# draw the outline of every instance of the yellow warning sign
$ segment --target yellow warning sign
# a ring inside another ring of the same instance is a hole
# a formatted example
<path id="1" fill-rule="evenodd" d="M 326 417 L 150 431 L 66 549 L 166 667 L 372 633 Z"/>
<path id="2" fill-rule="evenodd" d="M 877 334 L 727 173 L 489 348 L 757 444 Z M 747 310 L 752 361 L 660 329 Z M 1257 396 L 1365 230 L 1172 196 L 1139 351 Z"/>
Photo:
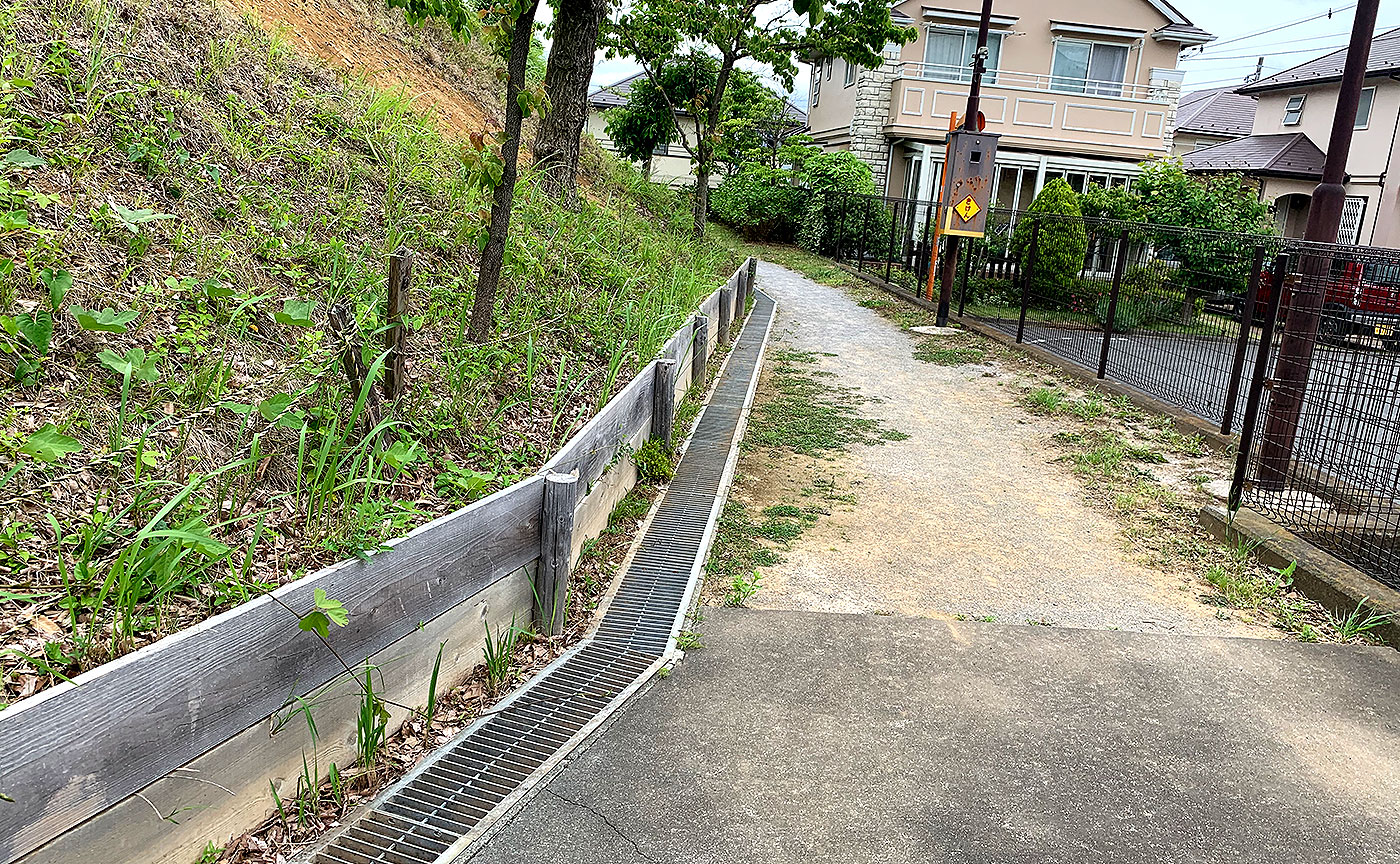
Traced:
<path id="1" fill-rule="evenodd" d="M 969 222 L 977 216 L 981 209 L 971 195 L 968 195 L 954 207 L 955 212 L 959 215 L 963 222 Z"/>

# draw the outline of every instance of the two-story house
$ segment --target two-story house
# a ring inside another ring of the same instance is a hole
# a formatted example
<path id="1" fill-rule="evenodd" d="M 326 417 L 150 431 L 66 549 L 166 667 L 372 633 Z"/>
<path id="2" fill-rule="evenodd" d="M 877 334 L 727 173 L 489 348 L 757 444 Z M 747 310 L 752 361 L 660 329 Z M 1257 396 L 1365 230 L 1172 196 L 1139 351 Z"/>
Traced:
<path id="1" fill-rule="evenodd" d="M 606 149 L 616 152 L 617 148 L 607 134 L 607 112 L 626 103 L 631 93 L 633 85 L 645 79 L 645 74 L 640 72 L 592 92 L 587 100 L 590 107 L 585 129 Z M 693 186 L 696 180 L 689 152 L 677 140 L 655 148 L 648 164 L 642 166 L 654 182 L 677 187 Z M 784 97 L 785 126 L 775 132 L 783 136 L 805 129 L 807 114 Z M 697 128 L 695 120 L 688 112 L 679 111 L 676 116 L 677 122 L 689 142 L 694 142 Z M 717 171 L 711 178 L 711 185 L 716 185 L 724 179 Z"/>
<path id="2" fill-rule="evenodd" d="M 1176 62 L 1182 49 L 1214 39 L 1164 0 L 1105 0 L 1091 5 L 1077 0 L 998 0 L 993 10 L 981 104 L 987 131 L 1001 134 L 994 199 L 999 207 L 1025 208 L 1049 178 L 1064 177 L 1078 190 L 1090 182 L 1121 186 L 1138 173 L 1138 162 L 1169 155 L 1182 76 Z M 891 7 L 894 22 L 917 27 L 918 39 L 902 46 L 891 46 L 880 69 L 855 68 L 838 58 L 814 58 L 808 108 L 810 133 L 825 149 L 848 149 L 872 167 L 878 185 L 891 195 L 927 198 L 937 194 L 950 112 L 964 110 L 980 11 L 978 0 L 903 0 Z"/>
<path id="3" fill-rule="evenodd" d="M 1306 225 L 1311 195 L 1320 178 L 1337 101 L 1337 92 L 1347 53 L 1344 49 L 1235 89 L 1257 101 L 1251 136 L 1195 151 L 1182 157 L 1186 169 L 1198 173 L 1238 172 L 1258 179 L 1262 199 L 1272 202 L 1283 235 L 1300 238 Z M 1395 193 L 1397 185 L 1388 173 L 1400 147 L 1400 50 L 1400 28 L 1374 37 L 1347 164 L 1347 197 L 1337 242 L 1400 247 L 1400 204 Z"/>

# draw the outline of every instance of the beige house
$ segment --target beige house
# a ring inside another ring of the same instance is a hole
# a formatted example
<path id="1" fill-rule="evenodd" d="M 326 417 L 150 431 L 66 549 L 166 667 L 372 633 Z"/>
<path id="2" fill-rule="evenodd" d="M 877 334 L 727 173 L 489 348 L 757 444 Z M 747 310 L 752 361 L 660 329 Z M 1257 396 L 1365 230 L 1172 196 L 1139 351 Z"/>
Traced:
<path id="1" fill-rule="evenodd" d="M 1090 181 L 1121 186 L 1137 174 L 1137 162 L 1169 155 L 1182 76 L 1176 65 L 1181 49 L 1213 40 L 1164 0 L 1105 0 L 1090 5 L 1079 0 L 997 0 L 992 17 L 982 101 L 987 131 L 1001 134 L 994 197 L 998 206 L 1025 208 L 1049 178 L 1064 177 L 1079 191 Z M 887 194 L 924 198 L 937 194 L 950 111 L 964 110 L 980 6 L 977 0 L 904 0 L 891 7 L 895 22 L 918 27 L 918 39 L 890 49 L 880 69 L 853 68 L 840 59 L 814 59 L 808 109 L 810 134 L 827 149 L 848 149 L 869 164 Z"/>
<path id="2" fill-rule="evenodd" d="M 1239 172 L 1258 179 L 1262 198 L 1273 203 L 1284 236 L 1301 237 L 1306 224 L 1311 195 L 1320 178 L 1337 98 L 1337 91 L 1347 53 L 1344 49 L 1236 89 L 1237 93 L 1257 99 L 1251 136 L 1195 151 L 1182 158 L 1187 170 L 1200 173 Z M 1400 74 L 1400 32 L 1399 28 L 1374 37 L 1347 165 L 1347 198 L 1337 242 L 1400 248 L 1400 206 L 1389 171 L 1400 145 L 1400 83 L 1393 76 Z"/>
<path id="3" fill-rule="evenodd" d="M 645 73 L 637 73 L 613 84 L 600 88 L 590 95 L 586 130 L 606 149 L 616 152 L 617 148 L 608 136 L 606 128 L 607 112 L 626 103 L 633 85 L 645 78 Z M 695 182 L 690 155 L 682 144 L 675 142 L 654 149 L 649 166 L 644 166 L 653 181 L 671 186 L 693 186 Z M 791 122 L 790 131 L 794 132 L 806 127 L 806 114 L 785 99 L 788 117 Z M 696 124 L 694 118 L 681 111 L 676 118 L 688 140 L 695 141 Z M 711 176 L 711 186 L 721 182 L 724 178 L 717 173 Z"/>

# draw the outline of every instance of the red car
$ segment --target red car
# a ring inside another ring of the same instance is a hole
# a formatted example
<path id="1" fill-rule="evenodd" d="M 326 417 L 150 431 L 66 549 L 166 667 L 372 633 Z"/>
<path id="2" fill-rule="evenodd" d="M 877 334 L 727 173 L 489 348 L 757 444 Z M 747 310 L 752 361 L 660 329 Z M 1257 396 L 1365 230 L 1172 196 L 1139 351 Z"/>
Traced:
<path id="1" fill-rule="evenodd" d="M 1323 313 L 1319 328 L 1319 337 L 1323 341 L 1337 343 L 1360 337 L 1379 339 L 1388 350 L 1400 350 L 1400 263 L 1363 263 L 1351 261 L 1338 261 L 1332 266 L 1333 277 L 1325 288 Z M 1260 308 L 1269 301 L 1273 290 L 1268 272 L 1261 274 L 1258 302 Z"/>

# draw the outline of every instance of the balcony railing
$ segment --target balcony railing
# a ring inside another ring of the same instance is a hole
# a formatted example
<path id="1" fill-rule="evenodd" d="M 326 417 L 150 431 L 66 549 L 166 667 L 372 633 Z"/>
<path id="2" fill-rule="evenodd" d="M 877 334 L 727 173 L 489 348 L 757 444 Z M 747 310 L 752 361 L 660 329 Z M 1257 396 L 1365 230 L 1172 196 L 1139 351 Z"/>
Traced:
<path id="1" fill-rule="evenodd" d="M 984 85 L 1074 95 L 1082 95 L 1164 103 L 1169 98 L 1164 88 L 1138 84 L 995 69 L 988 69 L 983 79 Z M 971 71 L 968 66 L 911 62 L 905 62 L 900 65 L 900 77 L 951 83 L 970 83 Z"/>

